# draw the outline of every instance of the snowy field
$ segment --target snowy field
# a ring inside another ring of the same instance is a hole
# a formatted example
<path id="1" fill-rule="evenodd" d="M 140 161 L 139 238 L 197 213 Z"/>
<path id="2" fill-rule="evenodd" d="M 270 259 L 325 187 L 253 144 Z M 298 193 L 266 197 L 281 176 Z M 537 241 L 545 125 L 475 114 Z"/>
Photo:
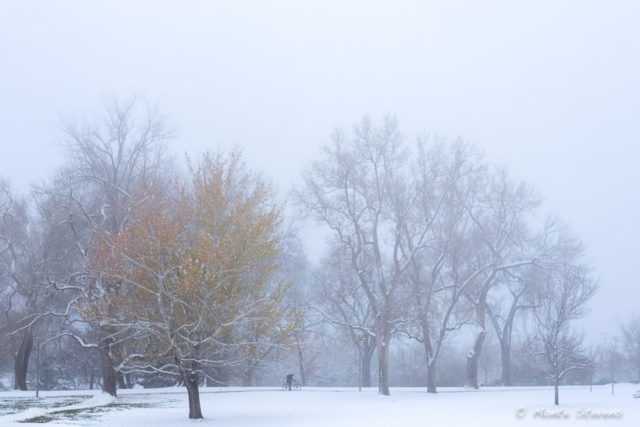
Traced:
<path id="1" fill-rule="evenodd" d="M 359 392 L 351 388 L 309 388 L 298 391 L 286 392 L 272 388 L 201 388 L 201 398 L 204 420 L 187 420 L 188 410 L 186 390 L 178 388 L 143 390 L 124 390 L 116 400 L 95 391 L 43 392 L 39 400 L 35 400 L 33 392 L 0 392 L 0 426 L 68 425 L 81 426 L 256 426 L 490 426 L 533 425 L 640 426 L 640 399 L 634 399 L 631 394 L 640 387 L 632 384 L 618 384 L 613 397 L 609 386 L 596 386 L 591 393 L 588 387 L 562 387 L 560 393 L 561 407 L 553 407 L 553 389 L 533 387 L 490 388 L 474 391 L 458 388 L 442 388 L 437 395 L 429 395 L 423 389 L 405 388 L 392 388 L 392 397 L 379 396 L 374 388 Z"/>

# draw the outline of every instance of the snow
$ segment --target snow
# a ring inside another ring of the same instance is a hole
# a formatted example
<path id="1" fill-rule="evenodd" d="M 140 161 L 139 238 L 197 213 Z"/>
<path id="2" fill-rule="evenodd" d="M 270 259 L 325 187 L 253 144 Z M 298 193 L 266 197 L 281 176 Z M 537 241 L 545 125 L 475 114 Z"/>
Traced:
<path id="1" fill-rule="evenodd" d="M 496 387 L 473 390 L 461 388 L 442 388 L 437 395 L 427 394 L 424 389 L 410 388 L 392 388 L 390 397 L 379 395 L 375 389 L 365 389 L 360 393 L 352 388 L 306 388 L 301 391 L 288 392 L 273 388 L 201 388 L 201 401 L 204 420 L 187 420 L 188 408 L 186 390 L 179 388 L 144 390 L 123 390 L 117 399 L 94 391 L 60 392 L 42 392 L 45 399 L 59 399 L 70 396 L 94 395 L 77 404 L 65 406 L 63 410 L 110 406 L 90 416 L 53 421 L 47 425 L 118 426 L 228 426 L 232 427 L 301 426 L 421 426 L 430 425 L 467 426 L 472 425 L 513 426 L 553 423 L 564 425 L 591 425 L 640 426 L 640 401 L 631 396 L 640 387 L 636 384 L 618 384 L 612 397 L 610 386 L 596 386 L 591 393 L 588 386 L 560 387 L 560 407 L 553 406 L 553 387 Z M 15 422 L 61 410 L 61 408 L 32 408 L 16 414 L 0 416 L 0 426 L 41 425 Z M 34 393 L 13 392 L 0 392 L 0 401 L 23 398 Z"/>

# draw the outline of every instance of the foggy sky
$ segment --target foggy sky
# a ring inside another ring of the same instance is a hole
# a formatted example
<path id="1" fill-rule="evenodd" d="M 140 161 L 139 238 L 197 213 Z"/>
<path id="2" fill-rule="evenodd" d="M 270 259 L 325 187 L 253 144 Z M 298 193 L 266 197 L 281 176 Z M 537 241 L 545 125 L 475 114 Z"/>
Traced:
<path id="1" fill-rule="evenodd" d="M 97 113 L 105 96 L 134 94 L 156 103 L 178 131 L 169 148 L 175 156 L 241 145 L 251 166 L 271 177 L 284 195 L 307 163 L 319 155 L 319 145 L 328 142 L 334 126 L 349 126 L 366 114 L 378 119 L 387 113 L 395 114 L 408 138 L 424 133 L 460 137 L 484 150 L 490 161 L 508 165 L 512 174 L 533 184 L 545 200 L 544 210 L 558 214 L 585 240 L 601 286 L 586 324 L 590 338 L 598 338 L 602 332 L 616 333 L 618 325 L 640 310 L 637 272 L 640 265 L 640 168 L 638 164 L 640 123 L 640 1 L 408 1 L 171 2 L 149 1 L 0 1 L 0 176 L 10 178 L 16 188 L 26 192 L 30 183 L 48 178 L 63 158 L 59 145 L 59 117 Z M 320 245 L 309 240 L 308 251 L 317 258 Z"/>

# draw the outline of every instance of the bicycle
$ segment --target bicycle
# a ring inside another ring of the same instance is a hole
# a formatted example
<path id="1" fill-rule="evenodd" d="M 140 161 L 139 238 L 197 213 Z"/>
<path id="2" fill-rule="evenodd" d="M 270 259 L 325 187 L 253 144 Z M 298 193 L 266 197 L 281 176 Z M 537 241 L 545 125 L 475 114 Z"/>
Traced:
<path id="1" fill-rule="evenodd" d="M 291 385 L 291 389 L 292 391 L 296 391 L 301 390 L 301 385 L 299 381 L 295 380 L 293 380 Z M 289 386 L 287 382 L 285 382 L 282 386 L 282 390 L 284 391 L 288 391 L 289 390 Z"/>

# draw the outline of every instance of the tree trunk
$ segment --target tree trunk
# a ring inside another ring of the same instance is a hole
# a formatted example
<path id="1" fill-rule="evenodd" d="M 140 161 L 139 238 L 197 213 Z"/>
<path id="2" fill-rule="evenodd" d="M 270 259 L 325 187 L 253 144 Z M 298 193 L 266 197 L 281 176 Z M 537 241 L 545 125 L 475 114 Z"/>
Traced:
<path id="1" fill-rule="evenodd" d="M 437 393 L 436 384 L 436 364 L 434 360 L 431 364 L 428 364 L 427 379 L 427 392 L 430 393 Z"/>
<path id="2" fill-rule="evenodd" d="M 246 367 L 242 375 L 242 384 L 245 388 L 252 385 L 253 369 L 253 367 L 251 366 L 247 366 L 249 367 Z"/>
<path id="3" fill-rule="evenodd" d="M 118 388 L 123 389 L 129 388 L 127 386 L 127 385 L 125 381 L 124 374 L 121 372 L 120 371 L 117 375 L 117 384 Z"/>
<path id="4" fill-rule="evenodd" d="M 477 336 L 472 350 L 467 354 L 467 373 L 466 386 L 472 388 L 479 389 L 478 374 L 478 365 L 480 353 L 482 349 L 483 344 L 486 337 L 486 331 L 482 330 Z"/>
<path id="5" fill-rule="evenodd" d="M 556 406 L 559 405 L 559 381 L 557 377 L 557 375 L 554 381 L 554 403 Z"/>
<path id="6" fill-rule="evenodd" d="M 125 374 L 125 383 L 127 388 L 129 389 L 133 389 L 135 385 L 136 381 L 133 374 L 129 373 Z"/>
<path id="7" fill-rule="evenodd" d="M 512 386 L 511 369 L 510 349 L 508 344 L 504 338 L 501 343 L 501 351 L 502 373 L 503 386 Z"/>
<path id="8" fill-rule="evenodd" d="M 101 327 L 100 331 L 103 338 L 99 341 L 98 350 L 100 355 L 102 371 L 102 391 L 115 397 L 117 395 L 116 390 L 117 374 L 113 365 L 113 361 L 111 355 L 111 347 L 113 340 L 110 336 L 109 332 L 105 330 L 105 328 Z"/>
<path id="9" fill-rule="evenodd" d="M 33 333 L 31 327 L 25 329 L 22 338 L 15 360 L 14 384 L 14 388 L 18 390 L 27 390 L 27 385 L 26 381 L 28 368 L 28 364 L 33 345 Z"/>
<path id="10" fill-rule="evenodd" d="M 514 299 L 511 306 L 501 332 L 496 322 L 494 322 L 496 329 L 496 333 L 500 342 L 502 375 L 502 382 L 504 386 L 512 386 L 511 363 L 510 353 L 511 351 L 511 342 L 514 319 L 519 307 L 518 302 L 521 294 L 518 294 Z M 488 313 L 491 317 L 491 312 Z"/>
<path id="11" fill-rule="evenodd" d="M 371 360 L 375 347 L 371 346 L 370 348 L 365 348 L 363 352 L 363 356 L 361 368 L 361 372 L 362 386 L 365 387 L 371 387 Z"/>
<path id="12" fill-rule="evenodd" d="M 306 386 L 306 375 L 302 350 L 300 345 L 298 345 L 297 348 L 298 352 L 299 368 L 300 373 L 301 383 L 302 386 Z"/>
<path id="13" fill-rule="evenodd" d="M 487 301 L 487 296 L 496 273 L 495 269 L 485 281 L 481 294 L 475 303 L 477 335 L 472 349 L 467 355 L 467 359 L 466 386 L 472 388 L 479 389 L 478 374 L 478 368 L 479 360 L 487 332 L 486 327 Z"/>
<path id="14" fill-rule="evenodd" d="M 379 380 L 378 385 L 379 393 L 386 396 L 390 395 L 389 384 L 389 377 L 388 373 L 389 357 L 390 331 L 384 331 L 384 333 L 376 334 L 379 368 Z"/>
<path id="15" fill-rule="evenodd" d="M 189 406 L 189 419 L 199 419 L 203 418 L 200 403 L 199 396 L 198 379 L 198 375 L 194 373 L 184 370 L 182 376 L 183 374 L 183 380 L 187 389 L 188 394 Z"/>
<path id="16" fill-rule="evenodd" d="M 189 367 L 186 366 L 181 358 L 174 354 L 174 360 L 184 384 L 187 389 L 189 405 L 189 419 L 203 419 L 199 396 L 199 364 L 197 360 L 199 352 L 199 347 L 197 344 L 193 350 L 193 360 L 189 363 Z"/>
<path id="17" fill-rule="evenodd" d="M 437 393 L 436 384 L 436 359 L 437 355 L 433 355 L 432 346 L 431 348 L 429 333 L 427 323 L 423 321 L 422 325 L 423 335 L 423 342 L 425 353 L 425 357 L 427 369 L 427 393 Z"/>

